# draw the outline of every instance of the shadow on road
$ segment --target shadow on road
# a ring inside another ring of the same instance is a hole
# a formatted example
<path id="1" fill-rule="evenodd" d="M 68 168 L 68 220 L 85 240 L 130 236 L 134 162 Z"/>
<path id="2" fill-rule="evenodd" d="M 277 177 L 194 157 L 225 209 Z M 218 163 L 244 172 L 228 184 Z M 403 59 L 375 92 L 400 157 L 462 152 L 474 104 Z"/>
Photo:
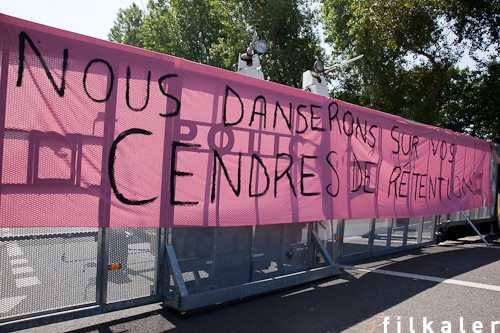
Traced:
<path id="1" fill-rule="evenodd" d="M 153 332 L 195 332 L 199 331 L 222 332 L 340 332 L 362 322 L 367 323 L 362 331 L 373 332 L 380 326 L 387 310 L 437 285 L 437 283 L 347 270 L 343 270 L 339 276 L 306 284 L 274 293 L 182 315 L 167 309 L 161 309 L 72 331 L 73 332 L 117 332 L 130 331 Z M 366 267 L 433 276 L 445 278 L 452 278 L 492 263 L 499 259 L 500 250 L 475 247 L 451 248 L 444 246 L 435 246 L 395 255 L 378 258 L 357 264 Z"/>

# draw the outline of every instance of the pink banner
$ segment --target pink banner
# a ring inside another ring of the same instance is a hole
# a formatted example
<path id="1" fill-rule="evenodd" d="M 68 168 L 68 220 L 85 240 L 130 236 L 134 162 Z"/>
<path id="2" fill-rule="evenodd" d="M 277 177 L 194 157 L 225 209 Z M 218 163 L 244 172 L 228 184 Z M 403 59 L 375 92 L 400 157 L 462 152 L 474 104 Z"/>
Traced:
<path id="1" fill-rule="evenodd" d="M 404 217 L 430 216 L 490 205 L 492 201 L 490 178 L 490 149 L 487 142 L 438 128 L 413 123 L 402 118 L 273 83 L 165 55 L 94 39 L 1 15 L 0 148 L 1 191 L 0 195 L 1 227 L 77 226 L 82 227 L 200 227 L 260 225 L 312 221 L 337 218 Z"/>

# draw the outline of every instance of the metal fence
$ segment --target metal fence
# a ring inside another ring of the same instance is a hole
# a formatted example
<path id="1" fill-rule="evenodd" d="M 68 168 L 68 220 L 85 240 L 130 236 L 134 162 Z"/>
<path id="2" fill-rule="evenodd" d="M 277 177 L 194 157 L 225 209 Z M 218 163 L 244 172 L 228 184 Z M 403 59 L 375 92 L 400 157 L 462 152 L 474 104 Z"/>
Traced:
<path id="1" fill-rule="evenodd" d="M 335 220 L 318 222 L 250 227 L 163 229 L 77 228 L 0 228 L 0 323 L 5 324 L 20 319 L 77 308 L 99 307 L 100 311 L 139 304 L 163 301 L 165 305 L 182 311 L 217 303 L 226 300 L 253 295 L 336 274 L 338 270 L 338 263 L 349 262 L 426 245 L 433 244 L 436 225 L 444 220 L 461 221 L 459 213 L 443 216 L 406 219 L 377 219 Z M 466 213 L 473 219 L 484 220 L 494 216 L 494 207 L 471 210 Z"/>
<path id="2" fill-rule="evenodd" d="M 168 288 L 164 294 L 164 304 L 181 311 L 207 306 L 234 299 L 254 295 L 337 274 L 338 268 L 325 248 L 316 231 L 317 223 L 299 223 L 293 224 L 227 228 L 208 228 L 172 229 L 168 238 L 171 245 L 167 244 L 168 280 Z"/>

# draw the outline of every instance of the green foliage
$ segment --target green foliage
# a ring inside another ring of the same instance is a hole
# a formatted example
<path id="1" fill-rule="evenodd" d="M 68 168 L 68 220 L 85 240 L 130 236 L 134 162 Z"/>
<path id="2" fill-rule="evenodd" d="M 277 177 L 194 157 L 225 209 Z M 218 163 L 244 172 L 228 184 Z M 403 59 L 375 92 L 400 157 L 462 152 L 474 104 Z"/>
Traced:
<path id="1" fill-rule="evenodd" d="M 142 34 L 141 28 L 144 14 L 140 8 L 134 3 L 129 8 L 125 9 L 120 9 L 117 15 L 117 19 L 108 36 L 109 40 L 114 41 L 120 43 L 131 45 L 139 47 L 143 47 L 143 43 Z"/>
<path id="2" fill-rule="evenodd" d="M 272 81 L 297 87 L 301 86 L 302 71 L 310 68 L 317 58 L 324 55 L 317 34 L 313 28 L 314 13 L 310 8 L 310 0 L 291 0 L 277 1 L 273 0 L 248 2 L 217 0 L 150 0 L 145 11 L 141 12 L 135 4 L 128 8 L 120 11 L 109 36 L 110 40 L 128 44 L 206 64 L 230 70 L 236 70 L 238 55 L 246 50 L 251 40 L 255 25 L 259 26 L 258 37 L 270 43 L 270 50 L 261 60 L 263 71 Z"/>
<path id="3" fill-rule="evenodd" d="M 222 1 L 194 0 L 149 0 L 146 11 L 140 11 L 135 3 L 126 9 L 121 9 L 108 37 L 112 41 L 128 44 L 206 64 L 223 68 L 230 69 L 236 60 L 236 54 L 228 56 L 228 52 L 236 53 L 236 48 L 244 48 L 243 40 L 247 38 L 245 29 L 231 22 L 235 13 L 233 6 Z M 137 34 L 141 38 L 134 38 Z"/>
<path id="4" fill-rule="evenodd" d="M 369 94 L 370 105 L 387 112 L 409 116 L 413 119 L 431 124 L 436 124 L 435 113 L 437 99 L 441 90 L 444 72 L 458 57 L 457 51 L 445 38 L 438 23 L 439 11 L 432 0 L 411 1 L 405 0 L 378 1 L 374 0 L 356 1 L 343 0 L 339 1 L 325 0 L 322 5 L 327 35 L 327 42 L 331 43 L 338 54 L 350 57 L 359 54 L 365 54 L 363 60 L 354 64 L 359 72 L 358 79 L 362 79 L 364 88 L 363 94 Z M 408 64 L 412 57 L 421 63 L 413 69 L 408 70 Z M 420 97 L 408 95 L 410 91 L 421 93 Z"/>
<path id="5" fill-rule="evenodd" d="M 258 0 L 241 2 L 241 11 L 245 21 L 249 23 L 253 22 L 259 26 L 259 37 L 269 43 L 269 51 L 261 57 L 263 72 L 270 77 L 272 81 L 295 87 L 301 87 L 302 72 L 312 68 L 315 60 L 324 58 L 324 51 L 320 46 L 320 41 L 314 29 L 316 13 L 312 8 L 312 1 L 302 0 Z"/>
<path id="6" fill-rule="evenodd" d="M 263 70 L 269 80 L 296 87 L 301 87 L 302 72 L 311 68 L 316 59 L 326 60 L 324 51 L 321 47 L 316 26 L 321 23 L 326 34 L 326 41 L 333 49 L 332 57 L 339 61 L 363 54 L 364 58 L 339 69 L 329 76 L 336 82 L 332 95 L 346 101 L 395 114 L 424 123 L 440 126 L 487 139 L 500 140 L 498 127 L 500 111 L 499 44 L 500 2 L 496 0 L 319 0 L 320 6 L 313 0 L 258 0 L 241 2 L 233 0 L 150 0 L 143 11 L 135 4 L 120 10 L 109 36 L 110 40 L 173 55 L 190 60 L 234 71 L 240 54 L 248 47 L 255 26 L 259 26 L 258 37 L 270 44 L 268 52 L 260 58 Z M 479 70 L 457 69 L 458 60 L 465 54 L 485 50 L 493 53 L 491 59 L 483 63 Z"/>
<path id="7" fill-rule="evenodd" d="M 485 50 L 490 46 L 496 44 L 498 54 L 498 44 L 500 40 L 500 2 L 497 0 L 445 0 L 443 5 L 444 9 L 444 13 L 448 21 L 453 24 L 453 29 L 460 41 L 467 39 L 470 43 L 472 53 L 477 50 Z"/>
<path id="8" fill-rule="evenodd" d="M 467 133 L 474 136 L 498 142 L 500 141 L 500 93 L 500 65 L 497 61 L 492 61 L 481 71 L 477 70 L 473 72 L 466 68 L 461 70 L 455 67 L 450 68 L 447 74 L 449 78 L 443 90 L 443 93 L 440 99 L 440 122 L 438 125 L 451 129 L 455 131 Z"/>
<path id="9" fill-rule="evenodd" d="M 328 42 L 332 47 L 337 58 L 349 58 L 359 54 L 366 55 L 363 59 L 337 72 L 339 84 L 333 96 L 355 103 L 368 106 L 428 124 L 442 126 L 483 138 L 498 138 L 498 131 L 495 127 L 500 113 L 498 94 L 498 63 L 494 61 L 483 71 L 458 70 L 456 66 L 467 50 L 472 54 L 478 50 L 494 49 L 498 57 L 500 9 L 499 1 L 478 0 L 389 0 L 385 1 L 371 0 L 322 0 L 322 18 Z"/>

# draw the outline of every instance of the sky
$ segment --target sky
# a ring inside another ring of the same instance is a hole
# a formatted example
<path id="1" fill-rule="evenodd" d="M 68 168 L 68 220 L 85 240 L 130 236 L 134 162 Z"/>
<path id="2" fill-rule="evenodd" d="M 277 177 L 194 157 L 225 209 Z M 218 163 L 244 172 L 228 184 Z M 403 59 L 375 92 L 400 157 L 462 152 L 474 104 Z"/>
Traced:
<path id="1" fill-rule="evenodd" d="M 0 0 L 0 13 L 30 21 L 96 38 L 107 40 L 107 36 L 117 17 L 118 10 L 121 8 L 127 8 L 134 2 L 142 9 L 146 4 L 148 0 L 39 0 Z"/>

